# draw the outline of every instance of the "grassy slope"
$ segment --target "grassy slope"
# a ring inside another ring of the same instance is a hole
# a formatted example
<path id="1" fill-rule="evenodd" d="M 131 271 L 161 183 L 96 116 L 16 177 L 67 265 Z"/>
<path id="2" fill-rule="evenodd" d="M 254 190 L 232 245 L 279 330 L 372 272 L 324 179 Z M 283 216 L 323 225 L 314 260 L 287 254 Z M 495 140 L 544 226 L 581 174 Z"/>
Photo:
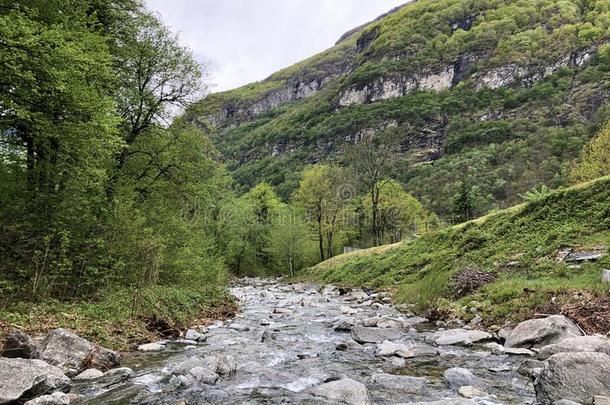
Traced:
<path id="1" fill-rule="evenodd" d="M 34 335 L 42 334 L 57 327 L 67 328 L 88 339 L 101 345 L 118 350 L 130 350 L 139 344 L 152 341 L 160 337 L 149 327 L 154 320 L 164 320 L 179 331 L 198 324 L 205 324 L 212 320 L 232 316 L 236 311 L 236 304 L 224 288 L 193 286 L 189 288 L 182 286 L 159 286 L 136 291 L 120 288 L 100 294 L 101 298 L 96 300 L 75 302 L 64 302 L 49 300 L 39 304 L 26 302 L 13 302 L 0 307 L 0 336 L 12 329 L 19 329 Z"/>
<path id="2" fill-rule="evenodd" d="M 482 312 L 487 323 L 498 323 L 526 318 L 542 308 L 547 309 L 552 296 L 556 298 L 557 309 L 573 300 L 573 292 L 577 290 L 597 297 L 609 288 L 600 283 L 601 268 L 610 268 L 610 259 L 607 255 L 601 262 L 585 264 L 581 269 L 573 269 L 555 260 L 556 251 L 563 246 L 572 246 L 584 249 L 597 245 L 610 243 L 610 176 L 596 181 L 556 192 L 540 201 L 524 204 L 463 224 L 425 235 L 419 239 L 381 253 L 352 257 L 336 258 L 331 262 L 324 262 L 310 270 L 306 277 L 324 282 L 392 289 L 399 301 L 413 303 L 423 310 L 433 307 L 448 308 L 465 317 L 472 316 L 469 309 L 476 308 Z M 472 295 L 461 298 L 452 297 L 451 276 L 466 269 L 498 273 L 498 278 Z"/>

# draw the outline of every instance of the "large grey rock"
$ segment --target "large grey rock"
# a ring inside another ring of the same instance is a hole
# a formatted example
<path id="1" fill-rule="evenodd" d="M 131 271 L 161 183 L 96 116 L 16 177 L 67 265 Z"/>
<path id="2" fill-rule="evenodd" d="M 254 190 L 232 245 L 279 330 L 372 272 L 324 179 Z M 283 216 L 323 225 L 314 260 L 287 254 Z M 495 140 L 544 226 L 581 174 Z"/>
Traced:
<path id="1" fill-rule="evenodd" d="M 48 364 L 41 360 L 14 358 L 16 359 L 0 358 L 0 404 L 12 403 L 12 402 L 25 400 L 56 391 L 68 391 L 71 385 L 70 380 L 59 368 Z"/>
<path id="2" fill-rule="evenodd" d="M 354 405 L 371 405 L 367 390 L 364 384 L 348 378 L 338 380 L 326 383 L 316 387 L 313 391 L 313 395 L 333 401 L 334 403 L 338 403 Z"/>
<path id="3" fill-rule="evenodd" d="M 23 405 L 70 405 L 70 399 L 68 395 L 62 392 L 55 392 L 55 393 L 48 395 L 41 396 L 27 402 Z"/>
<path id="4" fill-rule="evenodd" d="M 426 395 L 426 379 L 418 377 L 407 376 L 379 373 L 377 374 L 373 374 L 371 378 L 371 382 L 380 386 L 387 390 L 403 394 L 420 395 Z"/>
<path id="5" fill-rule="evenodd" d="M 188 376 L 196 381 L 204 384 L 211 385 L 215 384 L 218 379 L 219 379 L 219 375 L 213 371 L 206 367 L 195 367 L 188 371 Z"/>
<path id="6" fill-rule="evenodd" d="M 471 386 L 479 388 L 483 387 L 482 381 L 469 370 L 464 368 L 457 367 L 446 370 L 443 375 L 450 387 L 456 390 L 463 386 Z"/>
<path id="7" fill-rule="evenodd" d="M 389 328 L 388 329 L 370 328 L 365 327 L 357 325 L 352 328 L 351 336 L 354 340 L 359 343 L 377 343 L 382 342 L 385 340 L 396 340 L 400 338 L 402 334 L 401 331 Z"/>
<path id="8" fill-rule="evenodd" d="M 439 354 L 438 348 L 430 346 L 421 344 L 422 345 L 415 345 L 410 347 L 405 350 L 400 350 L 396 352 L 396 355 L 405 358 L 411 358 L 429 356 L 435 356 Z"/>
<path id="9" fill-rule="evenodd" d="M 40 353 L 41 358 L 48 363 L 61 368 L 69 375 L 75 375 L 87 368 L 93 368 L 104 370 L 116 367 L 120 364 L 120 356 L 117 352 L 98 346 L 75 334 L 64 329 L 56 329 L 48 334 L 42 343 Z"/>
<path id="10" fill-rule="evenodd" d="M 477 330 L 455 329 L 440 331 L 426 337 L 426 341 L 440 346 L 447 345 L 459 345 L 468 346 L 476 342 L 488 340 L 492 338 L 491 334 L 486 332 Z"/>
<path id="11" fill-rule="evenodd" d="M 560 353 L 550 357 L 535 383 L 535 387 L 537 399 L 542 405 L 549 405 L 561 399 L 574 401 L 585 405 L 592 404 L 594 396 L 610 396 L 610 356 L 604 353 L 588 352 L 580 352 L 578 353 Z"/>
<path id="12" fill-rule="evenodd" d="M 539 351 L 538 358 L 541 360 L 545 360 L 554 355 L 559 353 L 570 352 L 601 352 L 610 355 L 610 341 L 608 338 L 601 336 L 583 336 L 579 337 L 565 339 L 558 343 L 545 346 Z"/>
<path id="13" fill-rule="evenodd" d="M 398 352 L 405 352 L 409 350 L 410 346 L 406 344 L 400 343 L 395 343 L 386 340 L 381 343 L 378 343 L 377 346 L 376 353 L 375 351 L 376 356 L 386 357 L 395 355 Z"/>
<path id="14" fill-rule="evenodd" d="M 566 339 L 574 337 L 582 336 L 582 332 L 571 320 L 564 316 L 560 315 L 554 315 L 546 318 L 538 319 L 532 319 L 521 323 L 511 331 L 506 340 L 505 345 L 507 347 L 540 348 L 550 344 L 554 344 Z"/>
<path id="15" fill-rule="evenodd" d="M 3 345 L 3 350 L 1 354 L 3 357 L 14 358 L 34 359 L 39 357 L 39 352 L 38 348 L 30 336 L 19 330 L 13 330 L 4 338 Z"/>

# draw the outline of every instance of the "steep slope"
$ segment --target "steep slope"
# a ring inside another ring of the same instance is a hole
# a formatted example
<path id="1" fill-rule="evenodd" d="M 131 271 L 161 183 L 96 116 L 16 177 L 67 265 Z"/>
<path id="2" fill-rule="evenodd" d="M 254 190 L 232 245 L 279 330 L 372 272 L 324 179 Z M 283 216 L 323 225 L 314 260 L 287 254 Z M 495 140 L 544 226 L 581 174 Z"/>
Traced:
<path id="1" fill-rule="evenodd" d="M 468 317 L 480 312 L 489 323 L 523 319 L 533 315 L 536 310 L 544 313 L 558 312 L 575 301 L 584 307 L 602 299 L 607 305 L 607 286 L 601 283 L 600 272 L 610 267 L 608 248 L 610 241 L 610 176 L 580 186 L 558 191 L 538 201 L 522 204 L 471 222 L 424 235 L 417 240 L 336 257 L 311 269 L 306 277 L 317 281 L 392 289 L 396 291 L 398 300 L 415 304 L 424 309 L 433 307 L 450 308 Z M 591 262 L 579 260 L 602 255 L 601 260 Z"/>
<path id="2" fill-rule="evenodd" d="M 420 0 L 403 7 L 353 33 L 328 51 L 277 73 L 266 80 L 230 92 L 214 94 L 194 105 L 188 112 L 190 119 L 213 130 L 214 138 L 238 180 L 246 189 L 262 180 L 270 181 L 286 198 L 294 189 L 303 165 L 328 159 L 343 162 L 346 147 L 389 126 L 398 127 L 403 135 L 404 169 L 400 175 L 410 191 L 447 220 L 451 220 L 451 203 L 462 181 L 468 183 L 475 214 L 516 203 L 518 194 L 542 183 L 557 186 L 564 182 L 566 167 L 601 121 L 610 117 L 610 109 L 605 105 L 610 97 L 610 7 L 605 0 Z"/>

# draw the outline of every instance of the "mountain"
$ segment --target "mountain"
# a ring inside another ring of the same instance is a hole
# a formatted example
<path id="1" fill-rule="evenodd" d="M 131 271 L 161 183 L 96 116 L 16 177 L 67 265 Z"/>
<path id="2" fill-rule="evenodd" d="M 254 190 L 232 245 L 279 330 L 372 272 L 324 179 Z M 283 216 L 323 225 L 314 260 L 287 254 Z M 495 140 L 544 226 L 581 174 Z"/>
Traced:
<path id="1" fill-rule="evenodd" d="M 452 221 L 452 202 L 461 190 L 467 190 L 475 216 L 517 203 L 519 194 L 541 184 L 555 187 L 563 185 L 572 160 L 603 121 L 610 117 L 610 8 L 605 0 L 421 0 L 405 5 L 363 27 L 350 31 L 332 48 L 260 81 L 229 92 L 212 94 L 188 108 L 187 119 L 212 132 L 213 141 L 224 156 L 237 181 L 245 190 L 264 180 L 273 184 L 284 198 L 289 196 L 297 185 L 303 165 L 329 160 L 344 163 L 346 148 L 389 127 L 396 127 L 402 136 L 401 149 L 404 160 L 399 177 L 409 191 L 446 220 Z"/>

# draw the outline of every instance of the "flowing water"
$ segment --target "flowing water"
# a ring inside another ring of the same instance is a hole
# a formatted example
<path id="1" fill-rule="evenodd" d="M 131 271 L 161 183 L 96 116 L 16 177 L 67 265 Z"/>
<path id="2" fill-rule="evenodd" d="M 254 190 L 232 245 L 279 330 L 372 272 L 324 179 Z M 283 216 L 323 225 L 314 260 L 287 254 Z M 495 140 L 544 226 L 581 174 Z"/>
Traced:
<path id="1" fill-rule="evenodd" d="M 316 387 L 326 382 L 346 377 L 364 384 L 371 402 L 375 404 L 394 404 L 446 400 L 442 403 L 519 404 L 534 403 L 534 392 L 529 379 L 516 372 L 524 357 L 492 354 L 483 344 L 468 347 L 440 346 L 438 352 L 409 359 L 376 356 L 377 344 L 354 345 L 349 331 L 337 331 L 332 327 L 340 320 L 364 321 L 374 316 L 404 321 L 409 317 L 395 310 L 382 295 L 374 294 L 367 298 L 361 290 L 357 293 L 326 289 L 321 292 L 319 286 L 299 284 L 291 285 L 274 280 L 249 279 L 232 288 L 232 293 L 241 301 L 241 312 L 235 319 L 222 325 L 216 324 L 209 329 L 206 342 L 196 346 L 171 342 L 163 352 L 136 354 L 127 358 L 124 365 L 136 370 L 136 377 L 118 383 L 100 382 L 78 382 L 72 391 L 84 396 L 81 403 L 92 404 L 286 404 L 332 404 L 338 402 L 315 395 Z M 235 359 L 237 371 L 221 377 L 213 386 L 175 376 L 175 366 L 188 359 L 220 355 Z M 487 395 L 470 402 L 452 402 L 460 398 L 456 390 L 449 387 L 442 373 L 453 367 L 461 367 L 471 370 L 480 380 L 480 385 Z M 430 324 L 420 324 L 412 328 L 404 328 L 398 340 L 410 345 L 422 343 L 437 327 Z M 421 385 L 385 377 L 389 375 L 412 376 L 426 379 Z M 354 347 L 338 351 L 337 346 L 346 340 Z"/>

